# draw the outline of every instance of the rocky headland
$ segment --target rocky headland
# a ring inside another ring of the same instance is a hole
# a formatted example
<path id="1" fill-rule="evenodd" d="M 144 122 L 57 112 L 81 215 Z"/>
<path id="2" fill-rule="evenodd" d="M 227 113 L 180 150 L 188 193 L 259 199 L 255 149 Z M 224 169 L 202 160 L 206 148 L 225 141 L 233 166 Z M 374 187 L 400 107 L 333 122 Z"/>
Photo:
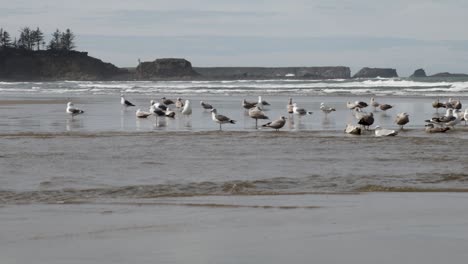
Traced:
<path id="1" fill-rule="evenodd" d="M 127 78 L 129 74 L 127 70 L 119 68 L 110 63 L 106 63 L 98 59 L 88 56 L 87 52 L 52 50 L 43 50 L 35 51 L 20 49 L 0 49 L 0 80 L 24 81 L 39 80 L 109 80 Z"/>

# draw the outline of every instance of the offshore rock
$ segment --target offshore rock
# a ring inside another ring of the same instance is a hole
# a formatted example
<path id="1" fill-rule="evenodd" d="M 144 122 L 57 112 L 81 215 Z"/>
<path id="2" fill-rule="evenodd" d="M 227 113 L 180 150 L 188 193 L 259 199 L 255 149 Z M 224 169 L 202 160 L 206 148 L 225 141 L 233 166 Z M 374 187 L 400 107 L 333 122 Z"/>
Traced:
<path id="1" fill-rule="evenodd" d="M 164 58 L 158 59 L 152 62 L 144 62 L 140 63 L 136 69 L 137 78 L 142 79 L 148 79 L 171 78 L 180 78 L 195 77 L 199 75 L 196 71 L 194 71 L 190 62 L 184 59 L 174 58 Z"/>
<path id="2" fill-rule="evenodd" d="M 372 68 L 364 67 L 352 77 L 355 78 L 375 78 L 379 77 L 384 78 L 391 78 L 398 77 L 398 75 L 396 69 L 386 68 Z"/>
<path id="3" fill-rule="evenodd" d="M 418 69 L 409 77 L 412 78 L 418 78 L 427 77 L 426 73 L 425 73 L 424 69 Z"/>

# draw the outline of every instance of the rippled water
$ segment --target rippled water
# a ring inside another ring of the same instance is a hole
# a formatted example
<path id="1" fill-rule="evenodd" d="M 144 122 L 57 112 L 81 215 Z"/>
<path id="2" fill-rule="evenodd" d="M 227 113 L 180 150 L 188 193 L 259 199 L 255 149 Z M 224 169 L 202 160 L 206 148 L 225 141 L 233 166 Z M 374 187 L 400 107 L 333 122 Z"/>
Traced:
<path id="1" fill-rule="evenodd" d="M 102 199 L 137 199 L 178 196 L 224 195 L 295 194 L 324 192 L 329 193 L 372 191 L 464 191 L 468 189 L 468 163 L 465 143 L 468 139 L 468 128 L 462 124 L 456 129 L 445 134 L 428 134 L 423 131 L 424 120 L 437 114 L 430 104 L 437 97 L 430 95 L 442 93 L 441 101 L 455 94 L 464 102 L 467 97 L 467 85 L 462 81 L 417 82 L 399 79 L 370 80 L 300 81 L 283 80 L 275 81 L 163 82 L 67 82 L 45 83 L 0 83 L 0 139 L 2 150 L 0 154 L 0 203 L 71 202 L 91 202 Z M 397 113 L 406 112 L 410 114 L 410 125 L 395 138 L 374 138 L 372 130 L 361 136 L 350 136 L 342 133 L 346 124 L 356 121 L 345 105 L 346 101 L 367 100 L 376 93 L 377 101 L 394 105 L 387 113 L 375 112 L 376 123 L 386 128 L 398 129 L 393 120 Z M 150 99 L 158 99 L 165 95 L 180 96 L 193 102 L 193 115 L 188 117 L 136 120 L 134 108 L 123 109 L 119 103 L 121 91 L 142 110 L 148 109 Z M 273 120 L 283 114 L 290 118 L 280 133 L 265 129 L 256 130 L 253 121 L 240 106 L 243 97 L 255 102 L 257 95 L 261 95 L 272 104 L 267 113 Z M 209 114 L 198 105 L 200 99 L 213 104 L 220 113 L 238 121 L 235 125 L 225 125 L 221 133 Z M 286 103 L 289 96 L 314 114 L 304 117 L 289 116 L 286 112 Z M 77 107 L 85 110 L 85 114 L 72 118 L 65 113 L 65 104 L 72 99 Z M 319 109 L 320 101 L 338 109 L 326 117 Z"/>

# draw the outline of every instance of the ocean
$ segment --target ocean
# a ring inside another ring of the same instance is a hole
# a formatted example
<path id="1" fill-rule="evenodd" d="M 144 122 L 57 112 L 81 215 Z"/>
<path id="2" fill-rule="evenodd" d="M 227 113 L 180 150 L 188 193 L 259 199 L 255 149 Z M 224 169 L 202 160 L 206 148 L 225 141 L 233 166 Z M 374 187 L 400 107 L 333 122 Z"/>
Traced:
<path id="1" fill-rule="evenodd" d="M 452 263 L 467 257 L 456 241 L 466 245 L 468 223 L 459 219 L 465 218 L 468 184 L 468 127 L 463 122 L 445 134 L 429 134 L 424 131 L 425 120 L 446 113 L 443 109 L 437 111 L 430 105 L 434 100 L 447 101 L 450 97 L 466 104 L 468 97 L 468 79 L 394 79 L 315 80 L 163 81 L 105 82 L 66 81 L 54 82 L 0 82 L 0 263 L 31 263 L 39 251 L 44 254 L 37 263 L 127 263 L 131 259 L 139 263 L 154 261 L 157 255 L 161 263 L 282 263 L 289 260 L 295 263 L 308 263 L 315 256 L 325 264 L 343 260 L 332 253 L 348 251 L 333 246 L 332 242 L 360 240 L 350 252 L 352 263 L 375 263 L 376 258 L 399 249 L 403 256 L 400 262 L 429 263 L 437 258 L 417 258 L 421 249 L 438 249 L 452 256 Z M 389 111 L 374 111 L 375 125 L 399 131 L 396 137 L 375 137 L 372 130 L 357 136 L 344 134 L 346 124 L 356 124 L 356 119 L 346 107 L 346 101 L 369 101 L 371 97 L 393 106 Z M 160 118 L 136 119 L 135 109 L 147 111 L 151 101 L 165 97 L 173 99 L 179 97 L 192 102 L 192 116 L 183 116 L 176 110 L 176 119 Z M 257 101 L 258 95 L 271 104 L 265 111 L 272 121 L 282 116 L 288 117 L 285 127 L 278 132 L 268 128 L 255 129 L 255 123 L 241 106 L 242 100 Z M 236 120 L 236 124 L 225 124 L 221 132 L 209 113 L 199 105 L 202 100 L 213 105 L 219 113 Z M 314 114 L 300 117 L 286 113 L 288 97 Z M 402 112 L 410 114 L 410 122 L 402 131 L 394 122 L 395 115 Z M 69 100 L 86 113 L 72 118 L 64 111 Z M 120 93 L 137 106 L 126 109 L 120 105 Z M 326 116 L 319 108 L 321 101 L 337 109 Z M 374 244 L 375 253 L 365 251 L 365 244 Z M 284 256 L 269 250 L 284 247 Z M 317 247 L 315 251 L 303 246 L 308 243 Z M 43 242 L 53 245 L 55 249 L 46 249 Z M 159 248 L 148 248 L 147 243 L 153 243 Z M 388 245 L 375 242 L 389 240 Z M 442 243 L 454 245 L 450 249 Z M 430 232 L 438 237 L 427 237 Z"/>

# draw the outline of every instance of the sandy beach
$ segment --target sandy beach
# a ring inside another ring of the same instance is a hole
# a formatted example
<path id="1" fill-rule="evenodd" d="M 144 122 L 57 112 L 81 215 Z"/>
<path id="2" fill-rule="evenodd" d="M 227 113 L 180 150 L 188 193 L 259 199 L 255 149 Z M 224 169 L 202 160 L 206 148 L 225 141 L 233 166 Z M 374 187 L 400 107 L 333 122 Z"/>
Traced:
<path id="1" fill-rule="evenodd" d="M 466 251 L 468 232 L 468 212 L 466 208 L 468 194 L 460 193 L 371 193 L 348 195 L 240 196 L 170 198 L 140 201 L 106 202 L 87 204 L 48 204 L 13 206 L 7 205 L 0 207 L 0 261 L 5 264 L 24 263 L 155 263 L 325 263 L 442 263 L 449 259 L 449 263 L 464 263 L 468 255 Z"/>

